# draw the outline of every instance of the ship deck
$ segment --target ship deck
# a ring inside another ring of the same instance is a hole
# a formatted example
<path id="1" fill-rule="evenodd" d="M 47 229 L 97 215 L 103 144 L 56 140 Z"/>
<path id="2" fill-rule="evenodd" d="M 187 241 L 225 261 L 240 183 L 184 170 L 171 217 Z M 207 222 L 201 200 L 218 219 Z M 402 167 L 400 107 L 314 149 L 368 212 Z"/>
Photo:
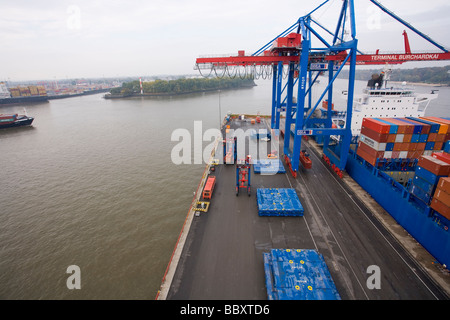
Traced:
<path id="1" fill-rule="evenodd" d="M 286 174 L 266 175 L 252 174 L 252 193 L 249 198 L 244 191 L 236 198 L 235 191 L 235 165 L 218 164 L 215 172 L 217 182 L 208 212 L 193 217 L 185 241 L 177 244 L 183 248 L 176 263 L 172 262 L 169 267 L 173 269 L 173 277 L 163 298 L 167 299 L 206 300 L 211 299 L 226 300 L 230 299 L 267 300 L 263 260 L 263 253 L 273 249 L 316 249 L 323 256 L 342 299 L 447 299 L 445 292 L 436 284 L 411 255 L 383 226 L 349 186 L 342 182 L 321 159 L 318 151 L 311 147 L 307 141 L 302 144 L 309 151 L 314 166 L 309 170 L 301 169 L 295 180 L 287 169 Z M 303 217 L 258 217 L 256 198 L 256 188 L 295 188 L 305 211 Z M 369 289 L 366 284 L 370 274 L 366 270 L 373 265 L 379 266 L 381 274 L 381 289 Z M 236 120 L 231 123 L 231 128 L 268 127 L 264 120 L 259 124 Z"/>

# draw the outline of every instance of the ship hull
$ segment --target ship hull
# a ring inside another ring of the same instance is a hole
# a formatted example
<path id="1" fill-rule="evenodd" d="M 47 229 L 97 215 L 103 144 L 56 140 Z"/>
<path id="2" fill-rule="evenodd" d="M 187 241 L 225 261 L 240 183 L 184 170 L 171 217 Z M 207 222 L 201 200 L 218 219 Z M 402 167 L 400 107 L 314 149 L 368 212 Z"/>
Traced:
<path id="1" fill-rule="evenodd" d="M 422 205 L 411 197 L 406 189 L 381 171 L 378 170 L 353 153 L 347 159 L 346 169 L 347 173 L 365 190 L 411 235 L 432 255 L 442 264 L 450 265 L 450 234 L 448 230 L 449 221 L 440 216 L 438 217 L 431 212 L 429 207 Z"/>
<path id="2" fill-rule="evenodd" d="M 10 98 L 0 99 L 0 105 L 23 104 L 32 103 L 39 103 L 48 102 L 48 97 L 46 96 L 28 96 L 26 97 L 14 97 Z"/>

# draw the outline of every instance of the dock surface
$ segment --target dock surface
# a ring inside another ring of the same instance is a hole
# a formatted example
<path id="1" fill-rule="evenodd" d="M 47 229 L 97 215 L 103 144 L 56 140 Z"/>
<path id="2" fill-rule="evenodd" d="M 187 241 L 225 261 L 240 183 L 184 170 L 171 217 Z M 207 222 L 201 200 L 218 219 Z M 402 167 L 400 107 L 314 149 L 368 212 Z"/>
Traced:
<path id="1" fill-rule="evenodd" d="M 273 249 L 314 249 L 323 255 L 340 296 L 343 300 L 362 299 L 448 299 L 445 293 L 373 215 L 348 186 L 339 179 L 322 160 L 319 153 L 303 141 L 303 147 L 309 151 L 313 164 L 311 170 L 301 169 L 295 180 L 289 172 L 273 175 L 251 174 L 252 193 L 250 197 L 243 191 L 237 197 L 235 193 L 236 177 L 235 165 L 218 164 L 214 174 L 217 180 L 209 211 L 193 218 L 178 261 L 169 267 L 175 268 L 165 299 L 206 300 L 210 299 L 225 300 L 267 300 L 265 282 L 263 254 Z M 256 188 L 295 188 L 304 209 L 304 217 L 258 217 L 256 197 Z M 369 266 L 378 266 L 381 274 L 381 289 L 370 289 L 366 283 L 371 274 L 368 270 Z M 246 121 L 236 120 L 230 124 L 231 128 L 268 127 L 265 121 L 256 125 Z"/>

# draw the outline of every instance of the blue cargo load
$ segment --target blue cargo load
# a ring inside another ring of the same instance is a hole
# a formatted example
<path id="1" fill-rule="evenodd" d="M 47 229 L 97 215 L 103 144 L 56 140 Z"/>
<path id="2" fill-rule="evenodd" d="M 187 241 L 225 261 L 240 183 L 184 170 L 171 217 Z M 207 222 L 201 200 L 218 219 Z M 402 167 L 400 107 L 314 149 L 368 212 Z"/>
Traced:
<path id="1" fill-rule="evenodd" d="M 429 171 L 422 167 L 418 166 L 417 167 L 415 172 L 415 176 L 418 176 L 423 179 L 429 182 L 430 184 L 435 185 L 436 185 L 441 177 L 447 177 L 445 176 L 438 176 Z"/>
<path id="2" fill-rule="evenodd" d="M 340 296 L 337 290 L 328 268 L 322 255 L 315 250 L 305 249 L 273 249 L 268 253 L 263 253 L 266 287 L 269 300 L 341 300 Z"/>
<path id="3" fill-rule="evenodd" d="M 295 189 L 287 188 L 257 188 L 257 196 L 258 216 L 303 216 L 304 212 L 304 209 L 296 193 Z"/>
<path id="4" fill-rule="evenodd" d="M 447 140 L 444 144 L 444 151 L 448 153 L 450 153 L 450 140 Z"/>
<path id="5" fill-rule="evenodd" d="M 414 121 L 419 122 L 429 125 L 430 125 L 430 133 L 438 133 L 440 126 L 440 124 L 432 122 L 422 119 L 414 117 L 408 117 L 406 118 Z"/>
<path id="6" fill-rule="evenodd" d="M 389 134 L 397 134 L 398 129 L 398 125 L 390 122 L 386 119 L 375 118 L 375 120 L 382 122 L 386 124 L 390 125 L 389 130 Z"/>
<path id="7" fill-rule="evenodd" d="M 280 159 L 266 159 L 264 160 L 258 160 L 254 161 L 253 166 L 254 172 L 258 174 L 270 174 L 285 173 L 286 171 L 282 162 Z"/>

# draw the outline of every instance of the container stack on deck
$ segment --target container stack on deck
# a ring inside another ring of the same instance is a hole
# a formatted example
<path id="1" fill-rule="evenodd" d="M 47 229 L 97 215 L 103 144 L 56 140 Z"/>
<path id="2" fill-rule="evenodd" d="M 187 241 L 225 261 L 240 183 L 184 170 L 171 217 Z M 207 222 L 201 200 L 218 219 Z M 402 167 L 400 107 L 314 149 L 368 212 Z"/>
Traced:
<path id="1" fill-rule="evenodd" d="M 432 156 L 420 156 L 412 183 L 410 193 L 425 204 L 429 205 L 434 194 L 437 186 L 441 178 L 446 177 L 450 174 L 450 163 L 445 162 L 436 158 Z"/>
<path id="2" fill-rule="evenodd" d="M 440 177 L 437 183 L 430 205 L 431 208 L 440 215 L 444 217 L 445 219 L 450 220 L 450 177 Z M 447 141 L 444 147 L 444 152 L 440 153 L 435 153 L 431 156 L 446 163 L 450 166 L 450 141 Z M 448 174 L 450 176 L 450 168 Z M 448 223 L 445 224 L 448 225 Z"/>
<path id="3" fill-rule="evenodd" d="M 357 154 L 373 166 L 382 166 L 382 164 L 397 159 L 407 160 L 408 166 L 413 168 L 419 157 L 423 155 L 430 155 L 434 152 L 439 152 L 443 150 L 444 142 L 450 139 L 450 120 L 434 117 L 412 118 L 364 118 L 362 124 L 361 133 L 358 145 Z"/>

